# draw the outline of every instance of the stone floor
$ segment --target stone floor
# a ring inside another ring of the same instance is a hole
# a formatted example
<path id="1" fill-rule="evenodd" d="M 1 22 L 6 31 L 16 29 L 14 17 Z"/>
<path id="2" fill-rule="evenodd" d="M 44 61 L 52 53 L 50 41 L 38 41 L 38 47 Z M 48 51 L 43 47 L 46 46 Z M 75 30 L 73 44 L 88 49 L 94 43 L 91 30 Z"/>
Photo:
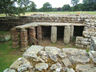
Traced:
<path id="1" fill-rule="evenodd" d="M 8 68 L 3 71 L 6 72 L 96 72 L 96 51 L 90 51 L 88 52 L 85 50 L 73 48 L 63 48 L 61 49 L 56 47 L 48 46 L 44 47 L 42 46 L 34 45 L 32 46 L 25 51 L 22 57 L 18 59 Z"/>

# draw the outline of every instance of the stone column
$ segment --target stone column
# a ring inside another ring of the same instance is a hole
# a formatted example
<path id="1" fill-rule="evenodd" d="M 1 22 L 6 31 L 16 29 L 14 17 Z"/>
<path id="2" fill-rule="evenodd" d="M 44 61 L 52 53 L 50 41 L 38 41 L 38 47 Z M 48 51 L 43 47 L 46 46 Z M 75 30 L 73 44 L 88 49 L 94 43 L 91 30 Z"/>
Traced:
<path id="1" fill-rule="evenodd" d="M 65 25 L 64 34 L 64 43 L 67 44 L 70 42 L 70 32 L 71 34 L 70 30 L 71 32 L 70 27 L 68 24 L 66 27 Z"/>
<path id="2" fill-rule="evenodd" d="M 25 29 L 21 29 L 20 35 L 21 41 L 20 45 L 21 43 L 21 48 L 25 48 L 28 47 L 28 37 L 27 30 Z"/>
<path id="3" fill-rule="evenodd" d="M 37 28 L 37 37 L 38 41 L 42 41 L 42 28 L 43 27 L 39 26 Z"/>
<path id="4" fill-rule="evenodd" d="M 35 27 L 30 27 L 29 30 L 29 41 L 31 45 L 33 44 L 37 44 L 38 43 L 36 37 L 36 32 Z"/>
<path id="5" fill-rule="evenodd" d="M 70 38 L 71 36 L 71 41 L 72 41 L 74 34 L 74 27 L 75 26 L 71 25 L 71 29 L 70 32 L 71 30 Z"/>
<path id="6" fill-rule="evenodd" d="M 16 48 L 20 46 L 19 43 L 19 32 L 15 29 L 17 28 L 12 28 L 11 31 L 12 43 L 12 48 Z"/>
<path id="7" fill-rule="evenodd" d="M 57 39 L 57 27 L 53 26 L 51 28 L 51 39 L 52 43 L 56 43 Z"/>

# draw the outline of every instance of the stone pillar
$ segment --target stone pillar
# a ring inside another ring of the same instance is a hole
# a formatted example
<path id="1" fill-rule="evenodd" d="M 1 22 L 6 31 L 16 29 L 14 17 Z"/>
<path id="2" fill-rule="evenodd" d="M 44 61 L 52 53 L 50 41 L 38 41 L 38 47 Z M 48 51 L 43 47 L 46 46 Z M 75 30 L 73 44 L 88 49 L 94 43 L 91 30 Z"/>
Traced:
<path id="1" fill-rule="evenodd" d="M 71 29 L 70 32 L 71 30 L 70 38 L 71 36 L 71 41 L 72 41 L 74 34 L 74 27 L 75 26 L 71 25 Z"/>
<path id="2" fill-rule="evenodd" d="M 38 41 L 42 41 L 42 28 L 43 27 L 39 26 L 37 28 L 37 37 Z"/>
<path id="3" fill-rule="evenodd" d="M 71 32 L 70 27 L 68 24 L 66 27 L 65 25 L 64 34 L 64 43 L 67 44 L 70 42 L 70 32 L 71 34 L 70 30 Z"/>
<path id="4" fill-rule="evenodd" d="M 28 37 L 27 30 L 25 29 L 21 29 L 20 35 L 21 41 L 20 45 L 21 43 L 21 48 L 25 48 L 28 47 Z"/>
<path id="5" fill-rule="evenodd" d="M 51 39 L 52 43 L 56 43 L 57 39 L 57 27 L 53 26 L 51 28 Z"/>
<path id="6" fill-rule="evenodd" d="M 11 31 L 12 43 L 12 48 L 16 48 L 19 47 L 19 32 L 15 29 L 17 28 L 12 28 Z"/>
<path id="7" fill-rule="evenodd" d="M 36 32 L 35 27 L 30 27 L 29 30 L 29 41 L 31 45 L 33 44 L 37 44 L 38 42 L 36 38 Z"/>

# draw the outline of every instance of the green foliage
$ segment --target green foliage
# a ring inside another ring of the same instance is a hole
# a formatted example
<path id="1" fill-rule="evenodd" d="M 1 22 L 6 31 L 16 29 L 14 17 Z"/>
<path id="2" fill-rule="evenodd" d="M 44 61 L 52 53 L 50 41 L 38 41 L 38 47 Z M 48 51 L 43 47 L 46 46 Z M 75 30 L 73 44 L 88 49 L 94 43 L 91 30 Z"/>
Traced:
<path id="1" fill-rule="evenodd" d="M 32 1 L 28 9 L 29 11 L 34 12 L 36 11 L 36 4 Z"/>
<path id="2" fill-rule="evenodd" d="M 79 2 L 79 0 L 71 0 L 71 2 L 73 5 L 74 6 L 78 4 Z"/>
<path id="3" fill-rule="evenodd" d="M 47 11 L 52 11 L 52 7 L 50 3 L 48 2 L 47 2 L 43 4 L 43 6 L 40 10 L 40 11 L 44 11 L 49 12 Z"/>
<path id="4" fill-rule="evenodd" d="M 91 4 L 95 2 L 96 2 L 96 0 L 83 0 L 83 3 L 86 4 Z"/>
<path id="5" fill-rule="evenodd" d="M 67 4 L 62 7 L 62 11 L 70 11 L 71 9 L 70 5 L 68 4 Z"/>
<path id="6" fill-rule="evenodd" d="M 28 0 L 1 0 L 0 3 L 0 13 L 5 13 L 7 17 L 8 16 L 14 16 L 18 15 L 19 17 L 20 13 L 23 13 L 24 15 L 24 11 L 25 12 L 30 1 Z M 17 8 L 16 6 L 17 3 Z"/>
<path id="7" fill-rule="evenodd" d="M 72 6 L 72 11 L 83 11 L 84 5 L 82 4 L 79 4 L 75 5 L 73 8 Z"/>

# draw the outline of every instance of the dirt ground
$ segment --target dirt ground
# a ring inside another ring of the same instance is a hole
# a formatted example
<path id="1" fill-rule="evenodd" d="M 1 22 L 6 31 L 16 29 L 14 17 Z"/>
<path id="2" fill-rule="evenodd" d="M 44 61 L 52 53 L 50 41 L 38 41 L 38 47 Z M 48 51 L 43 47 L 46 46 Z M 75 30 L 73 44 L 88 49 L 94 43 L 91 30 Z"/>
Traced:
<path id="1" fill-rule="evenodd" d="M 54 46 L 60 48 L 77 48 L 74 43 L 66 44 L 68 45 L 64 44 L 64 42 L 60 40 L 55 43 L 53 43 L 49 40 L 47 39 L 40 42 L 41 47 L 42 46 Z"/>

